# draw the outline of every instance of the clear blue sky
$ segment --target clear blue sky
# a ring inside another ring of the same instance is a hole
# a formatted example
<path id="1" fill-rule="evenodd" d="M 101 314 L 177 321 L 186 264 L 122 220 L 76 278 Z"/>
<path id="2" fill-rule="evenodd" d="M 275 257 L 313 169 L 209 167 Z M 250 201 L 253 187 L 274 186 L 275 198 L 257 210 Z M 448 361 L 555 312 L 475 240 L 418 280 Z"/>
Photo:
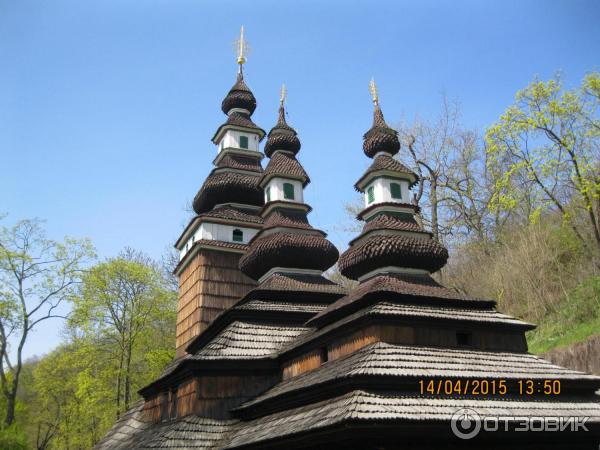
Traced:
<path id="1" fill-rule="evenodd" d="M 330 233 L 331 240 L 342 250 L 351 236 L 338 230 L 344 219 L 343 204 L 356 198 L 352 186 L 369 162 L 361 150 L 363 132 L 370 127 L 372 110 L 367 85 L 372 75 L 379 85 L 382 107 L 389 123 L 438 115 L 442 91 L 461 102 L 465 126 L 482 128 L 492 123 L 512 101 L 515 92 L 537 76 L 547 79 L 560 69 L 568 86 L 576 85 L 587 71 L 597 70 L 600 59 L 599 1 L 412 1 L 212 2 L 193 0 L 48 1 L 4 0 L 0 4 L 0 212 L 8 213 L 7 224 L 20 218 L 43 217 L 50 237 L 90 236 L 101 257 L 112 256 L 128 245 L 158 257 L 176 240 L 187 217 L 185 208 L 203 182 L 216 152 L 209 140 L 225 116 L 220 112 L 220 102 L 234 81 L 236 70 L 233 47 L 240 25 L 244 25 L 252 50 L 246 66 L 246 79 L 258 100 L 255 122 L 267 130 L 275 123 L 280 83 L 287 84 L 289 123 L 298 129 L 303 146 L 299 157 L 312 179 L 304 198 L 314 207 L 310 222 Z M 26 351 L 28 355 L 44 353 L 59 342 L 60 321 L 50 322 L 34 336 Z"/>

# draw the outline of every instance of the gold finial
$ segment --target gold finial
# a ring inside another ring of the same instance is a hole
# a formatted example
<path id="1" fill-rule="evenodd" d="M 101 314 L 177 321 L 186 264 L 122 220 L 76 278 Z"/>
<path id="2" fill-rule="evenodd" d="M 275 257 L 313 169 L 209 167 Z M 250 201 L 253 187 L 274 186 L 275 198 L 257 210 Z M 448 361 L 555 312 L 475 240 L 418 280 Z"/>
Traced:
<path id="1" fill-rule="evenodd" d="M 369 90 L 371 94 L 372 98 L 374 104 L 377 105 L 379 100 L 378 94 L 377 87 L 373 78 L 372 77 L 369 83 Z"/>
<path id="2" fill-rule="evenodd" d="M 244 37 L 244 28 L 245 27 L 241 26 L 240 35 L 239 39 L 236 42 L 237 62 L 240 66 L 240 71 L 242 66 L 246 61 L 246 55 L 248 51 L 248 45 Z"/>
<path id="3" fill-rule="evenodd" d="M 283 106 L 287 99 L 287 89 L 284 83 L 282 85 L 280 93 L 280 105 Z"/>

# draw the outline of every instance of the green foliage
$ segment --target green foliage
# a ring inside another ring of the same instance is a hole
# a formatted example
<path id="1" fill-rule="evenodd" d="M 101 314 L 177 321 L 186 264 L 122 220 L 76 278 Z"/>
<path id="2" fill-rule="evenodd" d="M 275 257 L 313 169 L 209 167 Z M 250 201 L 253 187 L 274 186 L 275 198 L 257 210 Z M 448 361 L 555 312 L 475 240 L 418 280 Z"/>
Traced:
<path id="1" fill-rule="evenodd" d="M 14 424 L 7 427 L 0 427 L 0 448 L 4 450 L 25 450 L 28 448 L 27 444 L 27 440 L 24 433 L 18 425 Z"/>
<path id="2" fill-rule="evenodd" d="M 62 449 L 81 449 L 93 447 L 111 426 L 118 414 L 127 408 L 124 389 L 126 380 L 129 384 L 130 403 L 137 399 L 137 390 L 155 378 L 174 357 L 176 295 L 172 284 L 161 267 L 139 253 L 127 251 L 120 256 L 95 265 L 84 276 L 82 285 L 71 297 L 73 313 L 66 326 L 66 343 L 41 359 L 27 366 L 26 378 L 18 396 L 28 405 L 17 412 L 17 418 L 25 431 L 31 448 Z M 128 370 L 119 362 L 129 360 Z"/>
<path id="3" fill-rule="evenodd" d="M 553 313 L 546 316 L 536 329 L 528 333 L 528 339 L 530 351 L 537 354 L 546 352 L 554 348 L 568 345 L 585 340 L 588 337 L 598 333 L 600 329 L 600 276 L 595 275 L 589 278 L 576 287 L 566 295 Z"/>
<path id="4" fill-rule="evenodd" d="M 521 208 L 525 216 L 533 221 L 538 220 L 542 210 L 558 210 L 567 224 L 572 227 L 579 239 L 595 253 L 600 247 L 600 226 L 597 219 L 597 203 L 600 198 L 600 168 L 598 159 L 600 123 L 599 119 L 600 99 L 598 95 L 599 73 L 591 73 L 584 79 L 581 88 L 574 90 L 565 90 L 559 77 L 546 81 L 536 80 L 516 95 L 515 102 L 486 133 L 488 171 L 494 174 L 495 184 L 490 206 L 492 210 L 513 210 Z M 578 208 L 588 212 L 585 226 L 573 219 Z"/>
<path id="5" fill-rule="evenodd" d="M 4 423 L 8 426 L 15 422 L 16 398 L 23 366 L 22 353 L 30 334 L 44 321 L 61 317 L 57 312 L 60 304 L 72 294 L 80 280 L 83 267 L 94 255 L 94 251 L 88 239 L 78 240 L 66 237 L 61 243 L 47 239 L 39 220 L 22 220 L 12 226 L 0 228 L 0 392 L 5 401 L 5 412 Z"/>

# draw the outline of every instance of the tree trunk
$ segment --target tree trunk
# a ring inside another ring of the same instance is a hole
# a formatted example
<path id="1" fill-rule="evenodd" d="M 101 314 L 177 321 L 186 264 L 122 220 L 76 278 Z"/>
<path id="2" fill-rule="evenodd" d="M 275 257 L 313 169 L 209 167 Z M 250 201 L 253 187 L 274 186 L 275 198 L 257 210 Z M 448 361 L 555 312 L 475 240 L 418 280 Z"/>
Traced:
<path id="1" fill-rule="evenodd" d="M 433 238 L 439 241 L 439 234 L 438 211 L 437 184 L 437 176 L 432 174 L 430 182 L 430 190 L 431 212 L 431 222 Z"/>
<path id="2" fill-rule="evenodd" d="M 125 397 L 124 402 L 125 406 L 125 410 L 129 410 L 130 402 L 131 372 L 132 344 L 130 341 L 128 344 L 126 364 L 125 371 Z"/>
<path id="3" fill-rule="evenodd" d="M 117 379 L 116 402 L 116 417 L 118 418 L 120 415 L 120 407 L 122 385 L 121 381 L 122 379 L 123 363 L 124 357 L 123 346 L 121 346 L 119 362 L 119 366 L 117 375 Z"/>
<path id="4" fill-rule="evenodd" d="M 13 424 L 15 417 L 16 395 L 16 391 L 15 391 L 8 393 L 10 394 L 6 397 L 7 405 L 7 409 L 5 417 L 5 424 L 7 427 Z"/>

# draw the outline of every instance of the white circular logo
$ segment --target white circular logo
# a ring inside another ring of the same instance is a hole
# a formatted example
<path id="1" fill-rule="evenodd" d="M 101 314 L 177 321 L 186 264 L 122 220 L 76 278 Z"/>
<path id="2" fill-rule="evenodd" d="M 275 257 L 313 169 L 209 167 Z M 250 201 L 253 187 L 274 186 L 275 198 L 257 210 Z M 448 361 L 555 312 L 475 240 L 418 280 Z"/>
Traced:
<path id="1" fill-rule="evenodd" d="M 470 439 L 476 436 L 479 432 L 481 428 L 481 419 L 478 413 L 471 409 L 463 408 L 458 410 L 452 415 L 451 422 L 451 427 L 453 432 L 458 438 L 465 439 Z"/>

